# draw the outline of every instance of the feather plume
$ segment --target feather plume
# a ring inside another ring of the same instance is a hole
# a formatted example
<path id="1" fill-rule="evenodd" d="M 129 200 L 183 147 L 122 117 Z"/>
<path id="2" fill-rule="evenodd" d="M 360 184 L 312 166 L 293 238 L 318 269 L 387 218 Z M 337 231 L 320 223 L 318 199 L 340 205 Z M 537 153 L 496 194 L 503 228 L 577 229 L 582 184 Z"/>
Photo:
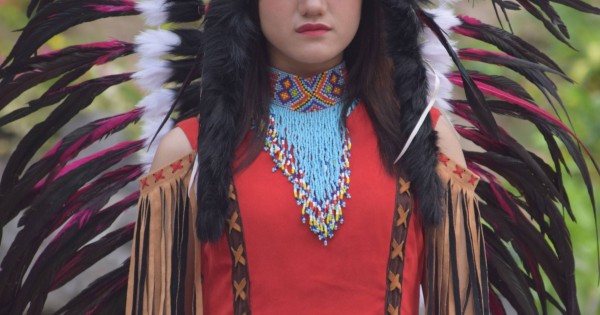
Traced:
<path id="1" fill-rule="evenodd" d="M 446 112 L 451 111 L 451 107 L 446 100 L 452 98 L 452 85 L 445 75 L 450 72 L 453 65 L 452 60 L 444 47 L 438 40 L 435 34 L 429 28 L 425 28 L 423 32 L 423 39 L 421 47 L 421 52 L 424 61 L 428 62 L 437 73 L 440 83 L 439 93 L 436 97 L 436 106 Z M 450 35 L 453 28 L 461 23 L 456 17 L 452 9 L 442 6 L 437 8 L 426 10 L 425 11 L 432 15 L 434 19 L 444 33 Z M 427 67 L 428 86 L 432 87 L 435 86 L 435 74 Z M 451 40 L 447 41 L 454 51 L 456 43 Z"/>
<path id="2" fill-rule="evenodd" d="M 470 16 L 459 15 L 458 17 L 463 23 L 453 29 L 456 33 L 488 43 L 495 46 L 502 51 L 514 57 L 545 65 L 550 68 L 564 74 L 564 73 L 554 61 L 545 54 L 519 37 L 504 30 L 484 23 Z"/>
<path id="3" fill-rule="evenodd" d="M 146 25 L 153 27 L 159 26 L 167 22 L 168 15 L 167 11 L 170 5 L 171 4 L 164 0 L 145 0 L 136 2 L 136 9 L 144 15 Z"/>
<path id="4" fill-rule="evenodd" d="M 52 226 L 58 227 L 60 222 L 66 220 L 65 212 L 72 212 L 78 209 L 76 205 L 84 206 L 108 198 L 112 195 L 111 190 L 123 184 L 123 182 L 110 182 L 111 175 L 102 176 L 97 182 L 109 182 L 109 186 L 100 185 L 96 188 L 107 188 L 107 194 L 98 194 L 99 200 L 89 198 L 99 192 L 93 190 L 93 185 L 80 191 L 79 188 L 104 170 L 140 149 L 142 141 L 136 141 L 122 144 L 98 153 L 93 159 L 88 159 L 77 168 L 64 175 L 51 184 L 42 192 L 37 195 L 30 208 L 25 211 L 19 222 L 19 226 L 23 226 L 6 254 L 9 259 L 4 259 L 0 265 L 0 312 L 8 314 L 15 308 L 16 313 L 23 313 L 16 310 L 26 306 L 26 301 L 13 305 L 13 299 L 21 294 L 27 294 L 27 292 L 20 292 L 21 285 L 25 270 L 32 260 L 43 239 L 52 231 Z M 79 200 L 74 196 L 78 192 Z"/>
<path id="5" fill-rule="evenodd" d="M 490 111 L 483 95 L 460 61 L 455 51 L 453 50 L 444 33 L 436 23 L 431 15 L 423 11 L 417 11 L 419 19 L 433 32 L 451 57 L 458 69 L 467 98 L 478 118 L 482 123 L 485 128 L 489 130 L 492 134 L 496 134 L 498 129 L 497 124 Z"/>
<path id="6" fill-rule="evenodd" d="M 65 206 L 68 212 L 75 212 L 58 232 L 52 241 L 47 245 L 33 265 L 21 288 L 20 293 L 15 299 L 12 311 L 19 313 L 23 311 L 27 303 L 29 303 L 29 311 L 35 313 L 41 312 L 46 298 L 46 292 L 50 292 L 52 277 L 69 259 L 78 249 L 110 226 L 114 221 L 126 208 L 121 205 L 110 207 L 103 211 L 99 211 L 102 206 L 107 203 L 111 196 L 126 184 L 140 176 L 142 172 L 140 166 L 127 166 L 107 174 L 99 180 L 82 189 L 88 190 L 80 196 L 86 196 L 86 204 L 69 211 L 69 204 Z M 51 225 L 51 229 L 55 230 L 56 226 Z"/>
<path id="7" fill-rule="evenodd" d="M 138 63 L 138 70 L 132 77 L 138 86 L 149 92 L 159 89 L 165 84 L 172 75 L 172 71 L 169 66 L 169 62 L 165 60 L 161 60 L 157 58 L 143 58 Z"/>
<path id="8" fill-rule="evenodd" d="M 76 25 L 107 17 L 133 15 L 138 13 L 134 8 L 134 2 L 130 0 L 97 0 L 84 2 L 76 0 L 65 0 L 50 3 L 37 13 L 22 30 L 22 32 L 9 54 L 0 67 L 3 68 L 10 62 L 19 63 L 33 55 L 39 47 L 54 36 Z"/>
<path id="9" fill-rule="evenodd" d="M 19 144 L 11 156 L 8 162 L 0 183 L 0 195 L 6 193 L 16 182 L 26 165 L 41 146 L 55 133 L 83 109 L 90 105 L 96 96 L 111 86 L 127 81 L 130 77 L 130 74 L 121 74 L 87 81 L 83 83 L 62 90 L 54 95 L 57 98 L 49 97 L 39 102 L 50 102 L 57 101 L 65 97 L 64 101 L 50 114 L 46 120 L 34 126 Z"/>
<path id="10" fill-rule="evenodd" d="M 128 258 L 121 266 L 99 278 L 92 283 L 79 294 L 69 301 L 54 314 L 74 315 L 87 314 L 109 314 L 122 313 L 125 308 L 125 300 L 126 292 L 122 289 L 127 286 L 127 277 L 129 270 L 129 266 L 130 262 Z M 113 310 L 101 312 L 106 306 L 105 301 L 115 297 L 118 297 L 113 305 Z"/>
<path id="11" fill-rule="evenodd" d="M 78 250 L 57 272 L 51 283 L 50 290 L 52 291 L 57 289 L 78 275 L 101 259 L 105 257 L 116 249 L 128 242 L 132 239 L 134 230 L 134 223 L 130 223 L 122 228 L 109 233 L 96 242 L 85 246 Z M 118 207 L 126 209 L 136 204 L 139 197 L 139 193 L 135 193 L 118 203 Z M 117 207 L 116 203 L 113 207 Z"/>
<path id="12" fill-rule="evenodd" d="M 158 29 L 160 30 L 147 30 L 136 36 L 134 42 L 136 45 L 136 51 L 140 56 L 140 58 L 157 58 L 169 52 L 175 47 L 179 46 L 181 43 L 180 37 L 174 32 Z"/>
<path id="13" fill-rule="evenodd" d="M 17 215 L 19 211 L 30 205 L 33 199 L 32 197 L 39 193 L 47 184 L 53 181 L 59 176 L 69 170 L 70 166 L 63 168 L 67 163 L 81 152 L 85 148 L 111 134 L 119 131 L 138 119 L 141 115 L 138 109 L 131 112 L 95 121 L 72 132 L 62 139 L 39 160 L 29 167 L 7 194 L 12 198 L 7 198 L 0 203 L 4 210 L 0 215 L 0 221 L 4 225 Z"/>
<path id="14" fill-rule="evenodd" d="M 0 110 L 24 92 L 43 82 L 65 75 L 44 93 L 43 97 L 56 93 L 90 69 L 92 65 L 101 65 L 127 55 L 133 53 L 133 45 L 120 41 L 111 41 L 72 46 L 56 51 L 26 59 L 19 63 L 14 63 L 4 69 L 0 69 Z M 31 106 L 19 109 L 12 113 L 0 118 L 0 125 L 3 125 L 32 113 L 41 107 Z M 12 75 L 17 78 L 11 79 Z"/>

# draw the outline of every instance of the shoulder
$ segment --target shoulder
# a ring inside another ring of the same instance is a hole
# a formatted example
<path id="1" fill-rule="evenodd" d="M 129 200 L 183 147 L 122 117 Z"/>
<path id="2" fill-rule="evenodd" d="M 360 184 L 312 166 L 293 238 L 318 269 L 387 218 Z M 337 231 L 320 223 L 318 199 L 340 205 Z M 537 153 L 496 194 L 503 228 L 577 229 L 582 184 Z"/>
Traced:
<path id="1" fill-rule="evenodd" d="M 464 157 L 459 139 L 456 131 L 448 119 L 444 115 L 440 115 L 439 120 L 438 118 L 434 128 L 437 132 L 438 136 L 438 145 L 440 152 L 445 155 L 453 161 L 463 167 L 467 165 Z"/>
<path id="2" fill-rule="evenodd" d="M 185 132 L 180 127 L 176 127 L 168 132 L 161 140 L 158 147 L 151 166 L 150 172 L 160 169 L 169 164 L 173 161 L 193 151 L 192 145 L 191 145 Z"/>

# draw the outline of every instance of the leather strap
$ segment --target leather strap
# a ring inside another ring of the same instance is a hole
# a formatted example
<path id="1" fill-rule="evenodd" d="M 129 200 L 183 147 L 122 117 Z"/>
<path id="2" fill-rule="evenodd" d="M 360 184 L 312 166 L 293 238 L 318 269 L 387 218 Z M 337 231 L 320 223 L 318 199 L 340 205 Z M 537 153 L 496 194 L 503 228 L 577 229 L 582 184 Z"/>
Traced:
<path id="1" fill-rule="evenodd" d="M 390 251 L 387 274 L 387 284 L 385 308 L 384 313 L 388 315 L 398 315 L 401 308 L 402 284 L 404 264 L 404 245 L 407 237 L 408 227 L 412 213 L 413 202 L 410 192 L 410 182 L 406 182 L 401 176 L 397 182 L 395 210 L 392 231 L 392 236 L 390 244 Z"/>
<path id="2" fill-rule="evenodd" d="M 227 217 L 228 217 L 227 224 L 226 233 L 232 259 L 232 278 L 233 300 L 234 315 L 250 315 L 249 289 L 250 283 L 248 268 L 248 262 L 245 243 L 243 235 L 243 226 L 238 204 L 236 191 L 234 186 L 230 184 L 229 199 L 230 199 Z"/>

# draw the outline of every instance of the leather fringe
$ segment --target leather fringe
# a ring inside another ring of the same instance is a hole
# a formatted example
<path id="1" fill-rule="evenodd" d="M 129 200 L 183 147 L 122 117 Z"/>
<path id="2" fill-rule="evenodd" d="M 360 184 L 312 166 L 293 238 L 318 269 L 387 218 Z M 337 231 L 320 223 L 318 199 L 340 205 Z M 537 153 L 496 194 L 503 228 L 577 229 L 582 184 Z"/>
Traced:
<path id="1" fill-rule="evenodd" d="M 427 250 L 427 269 L 425 277 L 426 288 L 425 297 L 426 314 L 489 314 L 489 299 L 484 242 L 477 199 L 474 190 L 479 178 L 470 172 L 441 155 L 437 173 L 447 188 L 443 200 L 448 210 L 442 223 L 425 231 Z"/>
<path id="2" fill-rule="evenodd" d="M 189 164 L 193 159 L 190 154 L 190 158 L 185 158 L 141 179 L 142 192 L 138 206 L 138 217 L 132 247 L 132 254 L 128 285 L 126 315 L 148 314 L 159 315 L 202 314 L 200 243 L 196 238 L 194 232 L 195 212 L 192 208 L 196 203 L 188 195 L 187 185 L 191 173 Z M 162 211 L 168 208 L 172 211 Z"/>

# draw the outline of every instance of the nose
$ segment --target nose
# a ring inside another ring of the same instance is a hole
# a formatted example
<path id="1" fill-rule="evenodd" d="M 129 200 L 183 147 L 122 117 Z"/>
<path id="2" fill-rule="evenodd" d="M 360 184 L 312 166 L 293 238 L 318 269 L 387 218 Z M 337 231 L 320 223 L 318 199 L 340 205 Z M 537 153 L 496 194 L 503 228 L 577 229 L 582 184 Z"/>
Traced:
<path id="1" fill-rule="evenodd" d="M 301 15 L 308 17 L 315 16 L 319 16 L 323 15 L 326 11 L 327 7 L 327 0 L 298 0 L 298 8 Z"/>

